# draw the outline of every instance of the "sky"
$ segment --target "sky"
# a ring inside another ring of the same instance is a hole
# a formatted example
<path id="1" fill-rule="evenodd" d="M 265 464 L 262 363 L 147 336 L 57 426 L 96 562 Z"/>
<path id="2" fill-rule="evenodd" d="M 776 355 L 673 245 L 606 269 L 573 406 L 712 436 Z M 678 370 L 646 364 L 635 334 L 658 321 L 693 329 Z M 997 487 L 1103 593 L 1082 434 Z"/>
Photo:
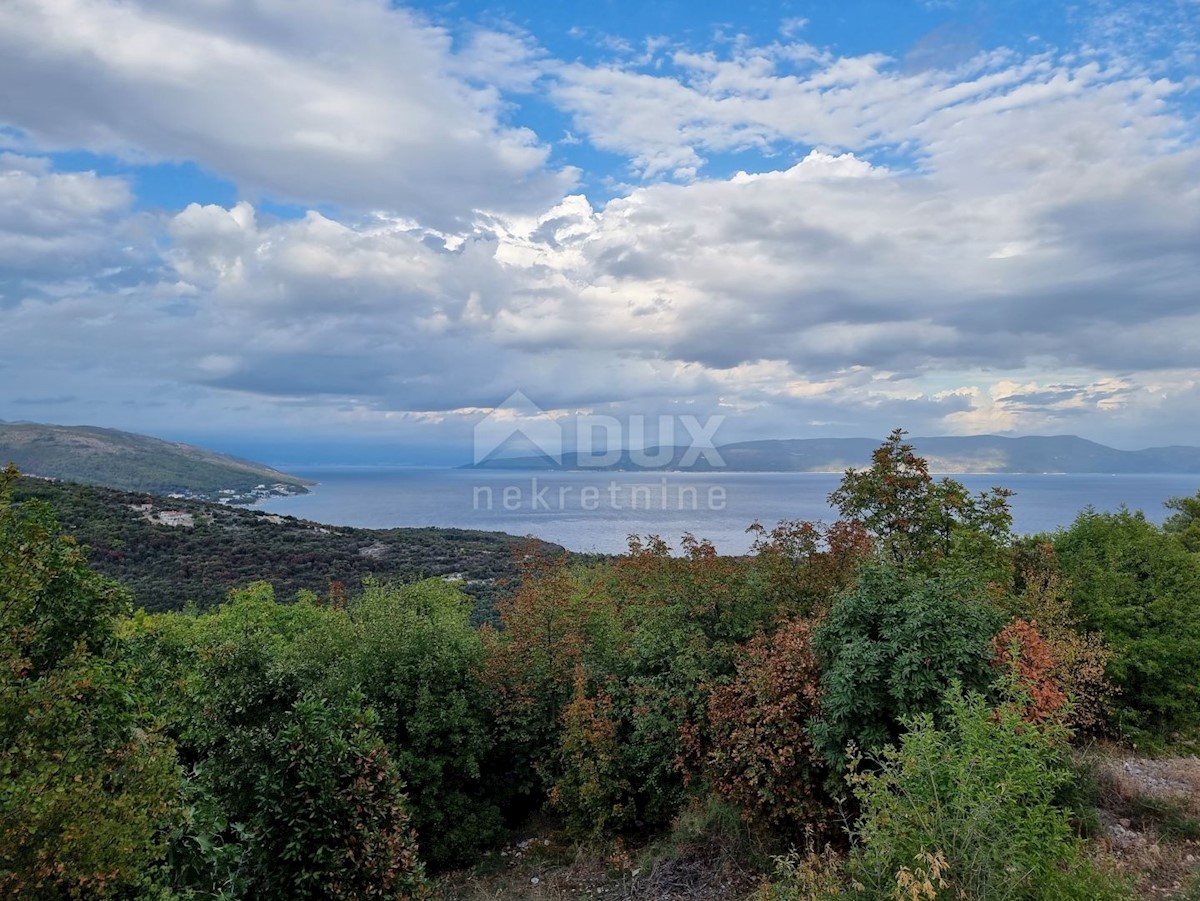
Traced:
<path id="1" fill-rule="evenodd" d="M 472 426 L 515 390 L 565 424 L 581 415 L 724 417 L 717 443 L 758 438 L 958 434 L 1077 434 L 1125 448 L 1200 442 L 1200 0 L 1055 2 L 1015 0 L 844 0 L 833 2 L 456 2 L 403 5 L 379 0 L 6 0 L 0 4 L 0 419 L 108 426 L 205 444 L 277 462 L 469 462 Z"/>

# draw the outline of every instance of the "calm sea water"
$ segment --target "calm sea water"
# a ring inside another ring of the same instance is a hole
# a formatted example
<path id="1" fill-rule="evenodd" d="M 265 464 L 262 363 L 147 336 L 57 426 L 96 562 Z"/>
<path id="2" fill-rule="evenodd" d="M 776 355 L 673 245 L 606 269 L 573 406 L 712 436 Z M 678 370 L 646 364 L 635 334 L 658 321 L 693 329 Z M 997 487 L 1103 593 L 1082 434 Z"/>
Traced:
<path id="1" fill-rule="evenodd" d="M 826 498 L 839 482 L 838 474 L 800 473 L 653 474 L 649 473 L 524 473 L 431 469 L 371 469 L 321 468 L 294 473 L 320 482 L 308 496 L 273 499 L 260 507 L 265 510 L 330 524 L 377 528 L 409 526 L 461 527 L 536 536 L 578 551 L 621 552 L 629 534 L 658 534 L 673 544 L 687 532 L 711 540 L 722 553 L 743 553 L 751 544 L 745 528 L 756 520 L 769 526 L 783 519 L 832 519 Z M 1068 525 L 1087 504 L 1102 512 L 1123 506 L 1143 510 L 1149 519 L 1160 522 L 1170 513 L 1161 506 L 1168 497 L 1195 494 L 1200 487 L 1198 475 L 1088 475 L 963 475 L 954 477 L 975 491 L 1001 485 L 1017 492 L 1011 500 L 1015 529 L 1021 533 L 1048 531 Z"/>

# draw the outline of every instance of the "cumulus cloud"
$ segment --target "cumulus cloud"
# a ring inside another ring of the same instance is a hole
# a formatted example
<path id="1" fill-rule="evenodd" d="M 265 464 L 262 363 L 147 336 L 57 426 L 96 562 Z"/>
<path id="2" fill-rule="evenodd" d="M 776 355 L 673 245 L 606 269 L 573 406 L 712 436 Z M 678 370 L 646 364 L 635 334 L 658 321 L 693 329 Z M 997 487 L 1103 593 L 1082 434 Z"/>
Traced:
<path id="1" fill-rule="evenodd" d="M 189 160 L 236 182 L 244 191 L 302 203 L 399 211 L 434 224 L 455 222 L 476 208 L 513 210 L 545 204 L 571 182 L 571 173 L 547 170 L 547 148 L 527 129 L 505 124 L 499 91 L 469 80 L 471 67 L 455 59 L 449 34 L 385 0 L 349 0 L 336 4 L 312 0 L 195 3 L 182 0 L 13 0 L 0 5 L 0 119 L 24 134 L 24 144 L 35 149 L 85 149 L 134 159 Z M 520 81 L 528 48 L 519 40 L 481 34 L 469 49 L 486 54 L 489 69 Z"/>
<path id="2" fill-rule="evenodd" d="M 146 275 L 144 268 L 153 265 L 155 257 L 153 246 L 154 222 L 132 213 L 133 195 L 127 182 L 122 178 L 97 176 L 94 172 L 54 172 L 45 159 L 0 152 L 0 310 L 13 305 L 25 297 L 50 297 L 87 289 L 94 285 L 141 281 Z"/>
<path id="3" fill-rule="evenodd" d="M 997 51 L 948 67 L 907 68 L 880 56 L 841 58 L 809 45 L 736 46 L 731 57 L 676 49 L 664 72 L 553 61 L 520 33 L 480 33 L 473 68 L 450 52 L 444 34 L 404 14 L 361 0 L 351 10 L 434 64 L 448 116 L 382 185 L 377 205 L 355 199 L 355 186 L 377 177 L 375 156 L 296 140 L 310 113 L 288 93 L 291 66 L 339 92 L 328 127 L 338 127 L 342 101 L 370 147 L 392 147 L 398 125 L 374 105 L 399 75 L 356 83 L 382 52 L 357 26 L 329 23 L 329 45 L 316 38 L 317 6 L 301 5 L 292 31 L 280 38 L 271 4 L 140 7 L 95 1 L 77 8 L 84 23 L 131 15 L 144 39 L 112 56 L 139 73 L 155 56 L 154 30 L 188 23 L 188 34 L 246 50 L 258 73 L 284 72 L 247 92 L 263 123 L 238 122 L 197 146 L 249 183 L 294 184 L 305 171 L 309 196 L 344 207 L 282 221 L 248 200 L 226 207 L 200 204 L 151 220 L 133 211 L 125 181 L 56 170 L 32 157 L 11 158 L 13 207 L 0 196 L 0 244 L 47 235 L 86 244 L 79 279 L 24 292 L 4 315 L 0 359 L 39 375 L 38 396 L 125 397 L 153 386 L 194 420 L 199 410 L 222 422 L 261 421 L 264 415 L 357 429 L 433 426 L 454 431 L 516 389 L 565 416 L 581 411 L 726 413 L 736 425 L 721 440 L 763 435 L 883 433 L 898 424 L 917 432 L 1072 431 L 1129 444 L 1185 439 L 1178 424 L 1200 414 L 1195 362 L 1200 354 L 1200 151 L 1181 82 L 1117 57 Z M 603 201 L 558 189 L 532 208 L 525 187 L 547 174 L 537 140 L 504 129 L 497 94 L 468 87 L 493 68 L 510 91 L 547 90 L 593 145 L 622 153 L 647 181 Z M 166 114 L 150 103 L 152 124 L 133 125 L 111 109 L 24 126 L 37 141 L 92 141 L 170 155 Z M 706 176 L 708 157 L 746 146 L 771 154 L 759 168 Z M 136 274 L 117 284 L 88 278 L 128 248 L 141 248 Z M 169 92 L 230 91 L 220 78 L 202 88 L 181 77 Z M 341 40 L 365 42 L 361 61 L 338 57 Z M 479 186 L 515 159 L 517 180 Z M 462 152 L 484 160 L 456 186 Z M 332 55 L 301 66 L 299 49 L 317 46 Z M 399 108 L 433 113 L 405 87 Z M 218 12 L 238 25 L 226 38 L 210 26 Z M 0 13 L 23 22 L 34 8 L 19 2 Z M 90 61 L 104 79 L 115 63 Z M 40 209 L 27 219 L 3 211 Z"/>

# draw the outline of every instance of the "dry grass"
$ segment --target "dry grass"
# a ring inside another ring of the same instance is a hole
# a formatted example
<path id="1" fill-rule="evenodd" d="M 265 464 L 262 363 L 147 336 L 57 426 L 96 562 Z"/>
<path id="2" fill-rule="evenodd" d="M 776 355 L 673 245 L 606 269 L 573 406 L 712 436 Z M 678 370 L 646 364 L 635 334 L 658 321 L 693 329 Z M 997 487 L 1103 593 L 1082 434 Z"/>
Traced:
<path id="1" fill-rule="evenodd" d="M 1096 761 L 1095 770 L 1101 823 L 1105 834 L 1098 852 L 1115 861 L 1118 869 L 1136 880 L 1140 897 L 1147 898 L 1184 897 L 1183 893 L 1200 875 L 1200 758 L 1190 757 L 1155 759 L 1140 757 L 1115 749 L 1109 749 Z"/>
<path id="2" fill-rule="evenodd" d="M 728 901 L 751 896 L 761 882 L 761 875 L 743 867 L 737 857 L 710 835 L 696 842 L 669 842 L 634 852 L 617 842 L 604 849 L 588 848 L 572 842 L 550 824 L 542 822 L 498 853 L 491 854 L 474 869 L 445 874 L 436 884 L 435 897 L 447 901 L 495 901 L 500 898 L 524 901 L 559 901 L 585 899 L 612 901 Z"/>

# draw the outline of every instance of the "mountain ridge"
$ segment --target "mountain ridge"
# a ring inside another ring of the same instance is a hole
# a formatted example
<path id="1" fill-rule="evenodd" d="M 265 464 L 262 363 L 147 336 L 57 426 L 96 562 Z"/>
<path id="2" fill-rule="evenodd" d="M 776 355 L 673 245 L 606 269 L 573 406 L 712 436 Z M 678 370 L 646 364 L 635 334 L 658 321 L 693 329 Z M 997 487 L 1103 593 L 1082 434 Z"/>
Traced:
<path id="1" fill-rule="evenodd" d="M 967 436 L 930 436 L 905 439 L 928 461 L 931 471 L 950 474 L 990 473 L 1129 474 L 1200 473 L 1200 447 L 1174 445 L 1126 451 L 1074 435 L 1006 436 L 986 434 Z M 725 465 L 717 466 L 702 453 L 684 466 L 688 451 L 686 447 L 652 447 L 636 455 L 624 449 L 616 460 L 589 466 L 588 454 L 564 453 L 560 465 L 545 457 L 528 456 L 491 459 L 467 468 L 514 470 L 681 471 L 700 472 L 837 472 L 870 464 L 871 455 L 883 439 L 865 438 L 815 438 L 765 439 L 719 445 L 716 450 Z M 638 460 L 661 458 L 666 462 L 646 466 Z"/>

